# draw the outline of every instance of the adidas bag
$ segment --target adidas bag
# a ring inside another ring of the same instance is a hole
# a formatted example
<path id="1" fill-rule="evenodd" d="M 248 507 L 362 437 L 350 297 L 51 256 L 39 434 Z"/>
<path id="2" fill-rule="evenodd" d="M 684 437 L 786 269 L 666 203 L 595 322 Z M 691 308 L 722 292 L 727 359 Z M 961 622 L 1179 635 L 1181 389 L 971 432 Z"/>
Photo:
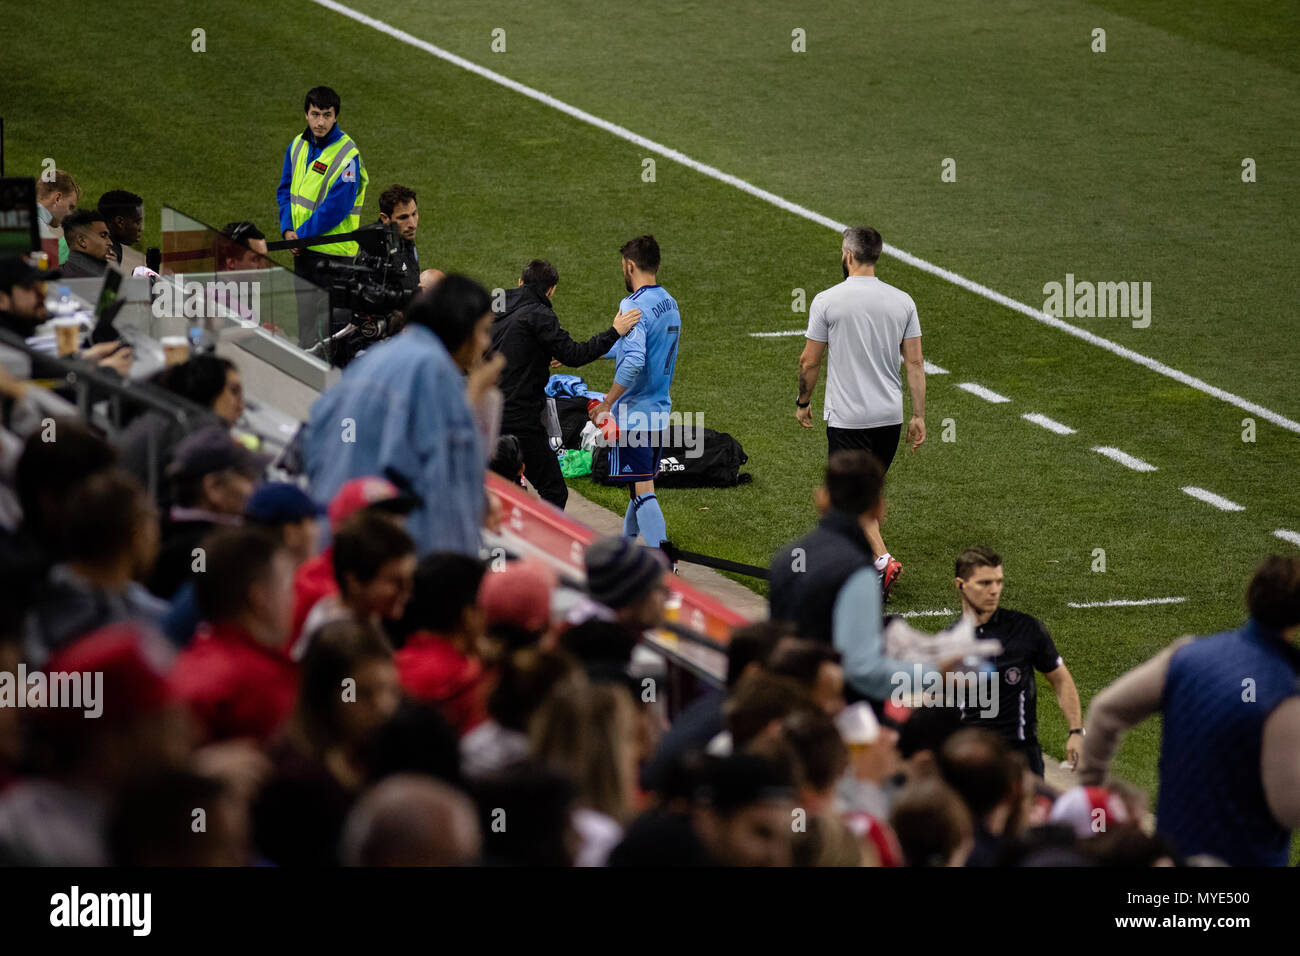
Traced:
<path id="1" fill-rule="evenodd" d="M 665 447 L 661 451 L 660 471 L 655 483 L 657 487 L 731 487 L 751 481 L 752 475 L 740 473 L 740 469 L 749 459 L 739 442 L 730 435 L 704 428 L 702 442 L 690 452 L 698 457 L 688 457 L 685 446 Z M 592 458 L 592 478 L 603 484 L 614 484 L 609 480 L 609 451 L 607 447 L 597 447 Z"/>

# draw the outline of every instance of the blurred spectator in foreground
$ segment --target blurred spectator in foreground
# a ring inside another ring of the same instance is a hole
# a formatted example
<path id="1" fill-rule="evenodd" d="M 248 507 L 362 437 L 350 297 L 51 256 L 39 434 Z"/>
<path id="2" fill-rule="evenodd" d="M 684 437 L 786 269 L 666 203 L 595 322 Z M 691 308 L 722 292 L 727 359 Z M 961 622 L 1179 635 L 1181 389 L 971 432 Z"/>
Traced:
<path id="1" fill-rule="evenodd" d="M 36 193 L 42 238 L 57 238 L 59 244 L 57 265 L 66 261 L 69 251 L 62 227 L 63 220 L 75 210 L 81 196 L 81 189 L 72 176 L 64 170 L 55 169 L 53 179 L 47 179 L 44 174 L 37 178 Z"/>
<path id="2" fill-rule="evenodd" d="M 565 867 L 573 865 L 579 841 L 572 825 L 575 797 L 573 785 L 565 776 L 524 760 L 475 780 L 471 792 L 477 807 L 483 842 L 483 864 L 489 866 L 520 866 Z"/>
<path id="3" fill-rule="evenodd" d="M 1007 742 L 998 735 L 984 729 L 966 728 L 951 736 L 940 751 L 938 764 L 943 779 L 962 799 L 970 813 L 974 827 L 973 846 L 965 865 L 969 867 L 989 867 L 998 865 L 1015 832 L 1015 816 L 1021 794 L 1020 771 Z"/>
<path id="4" fill-rule="evenodd" d="M 379 783 L 358 800 L 347 819 L 342 840 L 342 863 L 348 866 L 467 866 L 476 862 L 481 852 L 482 840 L 474 804 L 461 792 L 440 782 L 413 775 L 395 775 Z"/>
<path id="5" fill-rule="evenodd" d="M 551 597 L 557 583 L 556 574 L 542 561 L 525 559 L 510 562 L 502 569 L 492 571 L 484 576 L 478 588 L 478 604 L 481 609 L 491 658 L 496 659 L 513 650 L 530 646 L 552 649 L 555 644 L 551 618 Z"/>
<path id="6" fill-rule="evenodd" d="M 352 621 L 339 621 L 325 626 L 316 634 L 302 662 L 297 707 L 284 735 L 270 746 L 275 771 L 254 804 L 256 843 L 265 857 L 280 865 L 330 865 L 338 862 L 339 840 L 348 809 L 367 780 L 361 756 L 362 745 L 399 709 L 401 691 L 388 642 L 375 627 Z"/>
<path id="7" fill-rule="evenodd" d="M 558 688 L 538 711 L 530 726 L 533 757 L 542 765 L 565 775 L 574 785 L 577 799 L 572 825 L 579 841 L 574 861 L 577 866 L 603 866 L 611 850 L 621 841 L 624 824 L 630 819 L 637 806 L 637 756 L 639 740 L 636 709 L 628 690 L 618 685 L 606 683 L 594 685 L 568 684 Z"/>
<path id="8" fill-rule="evenodd" d="M 103 277 L 109 263 L 118 264 L 113 254 L 111 234 L 102 214 L 95 211 L 77 211 L 64 219 L 63 226 L 65 237 L 69 247 L 69 255 L 60 268 L 63 278 Z"/>
<path id="9" fill-rule="evenodd" d="M 392 482 L 378 477 L 368 476 L 347 481 L 330 502 L 328 512 L 331 531 L 336 532 L 348 518 L 364 509 L 386 516 L 396 525 L 404 527 L 405 516 L 418 504 L 418 499 L 402 493 Z M 312 608 L 322 598 L 338 591 L 333 568 L 333 547 L 332 542 L 320 553 L 300 565 L 295 575 L 294 587 L 295 597 L 292 630 L 295 641 L 301 636 L 306 619 Z"/>
<path id="10" fill-rule="evenodd" d="M 794 791 L 788 768 L 760 756 L 742 754 L 713 760 L 700 792 L 693 816 L 693 826 L 703 845 L 716 864 L 726 866 L 788 866 L 792 863 Z"/>
<path id="11" fill-rule="evenodd" d="M 80 701 L 85 707 L 47 707 L 34 712 L 32 762 L 37 775 L 19 780 L 0 795 L 0 860 L 10 865 L 101 866 L 109 862 L 103 829 L 115 799 L 130 782 L 155 770 L 182 764 L 192 746 L 183 713 L 178 709 L 167 676 L 168 650 L 162 639 L 130 624 L 113 624 L 67 646 L 49 660 L 48 673 L 81 675 L 80 689 L 93 688 Z M 98 706 L 100 714 L 93 719 L 86 719 Z"/>
<path id="12" fill-rule="evenodd" d="M 386 622 L 400 620 L 412 593 L 414 575 L 417 563 L 414 543 L 406 531 L 383 515 L 362 511 L 347 519 L 339 529 L 333 540 L 333 570 L 339 590 L 317 602 L 304 624 L 302 638 L 294 647 L 295 658 L 301 656 L 318 628 L 331 621 L 346 620 L 369 625 L 382 634 Z"/>
<path id="13" fill-rule="evenodd" d="M 1200 639 L 1184 637 L 1113 683 L 1094 698 L 1089 709 L 1079 774 L 1083 784 L 1102 784 L 1123 732 L 1155 713 L 1163 715 L 1157 814 L 1157 831 L 1185 856 L 1212 855 L 1234 866 L 1287 866 L 1292 833 L 1300 824 L 1300 649 L 1300 559 L 1272 555 L 1260 564 L 1247 587 L 1248 622 L 1239 629 Z"/>
<path id="14" fill-rule="evenodd" d="M 793 635 L 789 628 L 778 623 L 763 621 L 739 627 L 732 631 L 727 647 L 727 671 L 725 688 L 722 692 L 706 689 L 681 711 L 659 743 L 653 758 L 642 771 L 642 784 L 651 791 L 660 789 L 671 766 L 689 752 L 703 750 L 713 738 L 724 731 L 723 707 L 725 696 L 733 690 L 742 677 L 760 670 L 780 638 Z"/>
<path id="15" fill-rule="evenodd" d="M 530 720 L 551 694 L 563 683 L 584 680 L 575 660 L 564 654 L 527 648 L 509 654 L 502 662 L 488 702 L 489 719 L 481 723 L 460 739 L 464 774 L 470 778 L 486 777 L 524 759 L 531 749 L 527 733 Z"/>
<path id="16" fill-rule="evenodd" d="M 803 826 L 795 832 L 794 864 L 800 866 L 861 866 L 864 861 L 863 849 L 854 833 L 837 815 L 834 798 L 836 788 L 848 767 L 849 759 L 848 750 L 829 716 L 808 708 L 792 714 L 782 722 L 780 741 L 792 758 L 796 769 L 798 808 L 804 812 L 798 819 Z"/>
<path id="17" fill-rule="evenodd" d="M 116 867 L 244 866 L 250 863 L 248 806 L 222 782 L 189 770 L 169 769 L 134 778 L 123 792 L 106 826 L 110 863 Z M 201 811 L 201 828 L 197 826 L 196 810 Z"/>
<path id="18" fill-rule="evenodd" d="M 169 416 L 155 410 L 147 410 L 132 419 L 116 441 L 124 467 L 148 487 L 153 482 L 160 506 L 167 507 L 171 504 L 171 492 L 164 478 L 164 470 L 175 454 L 177 446 L 188 435 L 207 427 L 218 426 L 228 429 L 239 420 L 244 412 L 242 382 L 238 369 L 231 361 L 209 353 L 201 353 L 178 365 L 166 367 L 152 378 L 151 382 L 202 407 L 208 414 L 196 414 L 182 426 Z M 151 468 L 149 455 L 151 444 L 155 453 Z"/>
<path id="19" fill-rule="evenodd" d="M 296 568 L 315 554 L 319 547 L 320 528 L 317 520 L 323 509 L 294 484 L 280 482 L 269 482 L 257 488 L 249 498 L 244 517 L 245 526 L 262 528 L 278 539 L 289 553 Z M 162 624 L 163 631 L 175 644 L 182 647 L 189 642 L 200 622 L 196 604 L 194 583 L 190 579 L 177 590 Z"/>
<path id="20" fill-rule="evenodd" d="M 660 624 L 669 590 L 665 583 L 666 565 L 660 550 L 641 548 L 628 538 L 617 536 L 597 539 L 587 549 L 584 556 L 588 590 L 596 606 L 583 608 L 584 614 L 616 622 L 638 638 L 643 631 Z"/>
<path id="21" fill-rule="evenodd" d="M 787 639 L 779 642 L 767 663 L 766 670 L 774 675 L 790 677 L 806 688 L 814 706 L 833 718 L 845 708 L 844 675 L 839 653 L 822 643 L 798 639 Z"/>
<path id="22" fill-rule="evenodd" d="M 196 551 L 204 537 L 216 527 L 240 525 L 247 502 L 268 461 L 266 456 L 254 453 L 234 441 L 226 429 L 210 425 L 189 435 L 179 443 L 167 473 L 172 483 L 172 504 L 162 525 L 163 545 L 149 583 L 150 590 L 159 597 L 172 598 L 183 583 L 195 575 L 200 556 Z"/>
<path id="23" fill-rule="evenodd" d="M 394 657 L 403 687 L 412 698 L 432 704 L 463 735 L 487 719 L 486 703 L 487 683 L 479 648 L 484 636 L 484 617 L 475 599 L 486 570 L 483 562 L 465 555 L 433 553 L 420 560 L 416 570 L 413 594 L 403 621 L 404 628 L 411 629 Z"/>
<path id="24" fill-rule="evenodd" d="M 136 479 L 117 469 L 109 469 L 93 474 L 71 490 L 64 505 L 61 523 L 63 560 L 50 570 L 28 624 L 27 657 L 30 664 L 42 666 L 50 654 L 90 632 L 117 621 L 137 620 L 157 628 L 168 608 L 137 582 L 150 572 L 158 552 L 159 539 L 157 511 Z"/>
<path id="25" fill-rule="evenodd" d="M 450 275 L 430 292 L 418 294 L 407 309 L 407 326 L 402 333 L 371 348 L 347 367 L 341 380 L 314 402 L 305 434 L 306 462 L 313 493 L 319 498 L 332 497 L 349 478 L 393 472 L 423 500 L 407 522 L 420 555 L 444 550 L 477 556 L 485 505 L 484 484 L 486 452 L 473 411 L 490 391 L 503 363 L 499 357 L 484 363 L 492 317 L 489 292 L 470 278 Z"/>
<path id="26" fill-rule="evenodd" d="M 102 215 L 110 233 L 113 256 L 124 273 L 129 276 L 137 266 L 145 265 L 145 256 L 132 248 L 140 240 L 143 230 L 143 198 L 126 190 L 112 190 L 102 195 L 98 203 L 98 213 Z"/>
<path id="27" fill-rule="evenodd" d="M 279 541 L 259 528 L 222 528 L 203 540 L 207 569 L 195 578 L 197 606 L 204 624 L 178 660 L 173 679 L 179 693 L 199 721 L 207 741 L 245 737 L 265 742 L 282 726 L 293 708 L 298 684 L 297 669 L 285 654 L 291 608 L 292 559 Z"/>
<path id="28" fill-rule="evenodd" d="M 16 545 L 26 551 L 30 560 L 43 576 L 49 565 L 64 558 L 63 546 L 66 538 L 62 525 L 69 496 L 82 481 L 94 474 L 112 467 L 116 461 L 115 450 L 79 418 L 55 418 L 50 427 L 44 427 L 28 436 L 15 470 L 15 489 L 24 519 L 18 529 Z"/>
<path id="29" fill-rule="evenodd" d="M 937 762 L 938 754 L 947 739 L 962 728 L 960 709 L 953 707 L 943 706 L 939 707 L 920 707 L 912 709 L 899 732 L 898 748 L 901 761 L 901 771 L 909 782 L 938 775 Z"/>
<path id="30" fill-rule="evenodd" d="M 973 826 L 970 813 L 959 795 L 939 778 L 930 777 L 907 785 L 899 793 L 893 807 L 890 823 L 900 843 L 907 867 L 963 867 L 974 846 Z"/>

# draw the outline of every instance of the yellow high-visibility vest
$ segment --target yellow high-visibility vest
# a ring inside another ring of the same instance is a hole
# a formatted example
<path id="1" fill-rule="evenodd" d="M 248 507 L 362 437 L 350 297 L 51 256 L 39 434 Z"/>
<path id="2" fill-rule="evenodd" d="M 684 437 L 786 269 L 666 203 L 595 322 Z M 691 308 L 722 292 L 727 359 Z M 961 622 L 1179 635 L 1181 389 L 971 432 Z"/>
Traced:
<path id="1" fill-rule="evenodd" d="M 313 214 L 350 161 L 356 159 L 359 178 L 358 190 L 355 203 L 349 215 L 336 226 L 321 235 L 344 234 L 358 229 L 368 181 L 368 175 L 353 139 L 342 133 L 338 140 L 323 149 L 316 159 L 307 161 L 308 146 L 300 134 L 291 145 L 291 160 L 293 171 L 291 183 L 291 216 L 295 231 Z M 312 251 L 322 254 L 356 257 L 358 246 L 353 240 L 309 247 Z"/>

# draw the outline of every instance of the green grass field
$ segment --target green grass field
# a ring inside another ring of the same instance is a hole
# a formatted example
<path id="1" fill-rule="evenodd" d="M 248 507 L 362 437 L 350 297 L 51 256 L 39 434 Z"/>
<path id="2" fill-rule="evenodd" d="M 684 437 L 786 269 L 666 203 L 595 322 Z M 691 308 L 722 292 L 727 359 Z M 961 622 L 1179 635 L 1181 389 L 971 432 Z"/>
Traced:
<path id="1" fill-rule="evenodd" d="M 1126 319 L 1077 319 L 1074 324 L 1289 418 L 1299 420 L 1300 283 L 1290 231 L 1300 211 L 1294 104 L 1300 99 L 1300 4 L 1131 2 L 917 2 L 847 18 L 845 5 L 817 0 L 784 12 L 742 5 L 555 3 L 540 9 L 497 0 L 468 4 L 352 0 L 356 10 L 835 220 L 876 225 L 888 243 L 1039 309 L 1047 281 L 1150 281 L 1153 321 L 1139 330 Z M 627 237 L 653 231 L 665 252 L 661 280 L 680 302 L 684 325 L 674 402 L 745 445 L 754 483 L 733 489 L 664 493 L 669 535 L 684 547 L 758 565 L 815 521 L 810 494 L 825 460 L 824 430 L 801 431 L 792 416 L 800 338 L 751 338 L 749 332 L 800 329 L 792 290 L 812 295 L 840 279 L 836 233 L 307 0 L 183 8 L 153 0 L 122 5 L 91 25 L 81 4 L 53 2 L 8 10 L 0 88 L 8 174 L 36 174 L 46 156 L 79 178 L 90 202 L 108 188 L 132 188 L 150 203 L 145 244 L 156 244 L 163 202 L 214 224 L 246 217 L 275 232 L 274 195 L 285 145 L 301 128 L 304 90 L 325 82 L 342 93 L 341 125 L 359 144 L 371 177 L 367 220 L 384 185 L 402 181 L 421 195 L 420 260 L 508 287 L 531 256 L 551 258 L 562 274 L 555 308 L 575 336 L 603 329 L 622 294 L 617 249 Z M 1300 531 L 1300 435 L 886 256 L 877 272 L 917 301 L 927 358 L 951 373 L 928 380 L 928 441 L 916 454 L 901 451 L 890 476 L 886 541 L 907 567 L 891 602 L 899 610 L 953 607 L 952 558 L 965 544 L 987 542 L 1006 556 L 1007 604 L 1044 618 L 1087 700 L 1104 685 L 1178 635 L 1227 629 L 1243 619 L 1243 584 L 1263 554 L 1296 548 L 1271 536 L 1276 528 Z M 1151 722 L 1128 737 L 1117 771 L 1152 788 L 1159 728 Z M 1066 729 L 1046 684 L 1041 684 L 1041 740 L 1059 759 Z M 1068 603 L 1174 596 L 1183 604 L 1071 610 Z M 1140 474 L 1089 450 L 1112 445 L 1159 468 Z M 1199 485 L 1245 507 L 1223 513 L 1179 490 Z M 624 493 L 577 480 L 575 488 L 622 513 Z M 1020 419 L 1035 411 L 1078 430 L 1062 437 Z M 993 405 L 954 386 L 974 381 L 1013 400 Z M 67 22 L 53 56 L 43 24 Z M 584 374 L 606 388 L 612 370 L 600 363 Z M 1091 52 L 1093 28 L 1106 30 L 1106 53 Z M 206 53 L 191 52 L 193 29 L 206 30 Z M 1257 163 L 1257 182 L 1242 182 L 1243 158 Z M 792 52 L 792 30 L 805 30 L 806 53 Z M 942 160 L 955 160 L 956 182 L 941 181 Z M 645 158 L 656 159 L 655 182 L 642 181 Z M 1242 441 L 1246 417 L 1256 419 L 1256 441 Z M 491 50 L 495 28 L 505 30 L 505 52 Z M 1092 571 L 1096 548 L 1105 549 L 1106 572 Z"/>

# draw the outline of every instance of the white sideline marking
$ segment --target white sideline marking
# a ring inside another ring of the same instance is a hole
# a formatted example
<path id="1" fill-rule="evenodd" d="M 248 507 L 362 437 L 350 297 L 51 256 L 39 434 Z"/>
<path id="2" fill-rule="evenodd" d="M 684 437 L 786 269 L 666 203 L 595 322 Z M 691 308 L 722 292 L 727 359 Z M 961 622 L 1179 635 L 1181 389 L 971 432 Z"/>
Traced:
<path id="1" fill-rule="evenodd" d="M 1245 510 L 1244 506 L 1204 489 L 1194 486 L 1187 486 L 1180 489 L 1185 493 L 1224 511 L 1240 511 Z"/>
<path id="2" fill-rule="evenodd" d="M 1156 466 L 1128 454 L 1117 448 L 1106 446 L 1098 446 L 1091 449 L 1133 470 L 1141 472 L 1153 472 L 1158 470 Z"/>
<path id="3" fill-rule="evenodd" d="M 924 370 L 927 375 L 944 375 L 948 374 L 948 371 L 934 364 L 927 360 L 924 360 Z"/>
<path id="4" fill-rule="evenodd" d="M 1066 605 L 1071 608 L 1082 609 L 1102 607 L 1139 606 L 1182 603 L 1186 601 L 1186 597 L 1165 597 L 1137 600 L 1118 599 L 1099 602 L 1076 603 L 1071 602 Z"/>
<path id="5" fill-rule="evenodd" d="M 806 332 L 806 328 L 799 329 L 769 332 L 755 332 L 747 333 L 751 337 L 776 337 L 799 336 L 804 336 Z"/>
<path id="6" fill-rule="evenodd" d="M 665 146 L 457 55 L 333 0 L 311 0 L 320 5 L 461 68 L 544 104 L 572 117 L 678 163 L 699 173 L 729 185 L 792 214 L 842 233 L 846 225 Z M 1300 434 L 1300 423 L 1142 354 L 1005 295 L 886 243 L 883 252 L 917 269 L 926 272 L 1042 323 L 1260 417 L 1286 430 Z"/>
<path id="7" fill-rule="evenodd" d="M 1020 416 L 1025 420 L 1038 425 L 1057 434 L 1064 435 L 1071 435 L 1076 433 L 1076 430 L 1039 413 L 1028 413 Z"/>
<path id="8" fill-rule="evenodd" d="M 1010 403 L 1010 399 L 980 385 L 979 384 L 967 382 L 968 383 L 959 383 L 957 387 L 977 396 L 991 403 Z"/>
<path id="9" fill-rule="evenodd" d="M 1284 529 L 1278 529 L 1273 532 L 1274 536 L 1280 539 L 1296 545 L 1300 547 L 1300 533 Z"/>
<path id="10" fill-rule="evenodd" d="M 900 616 L 904 618 L 925 617 L 953 616 L 956 612 L 945 608 L 944 609 L 923 611 L 915 611 L 901 612 Z"/>

